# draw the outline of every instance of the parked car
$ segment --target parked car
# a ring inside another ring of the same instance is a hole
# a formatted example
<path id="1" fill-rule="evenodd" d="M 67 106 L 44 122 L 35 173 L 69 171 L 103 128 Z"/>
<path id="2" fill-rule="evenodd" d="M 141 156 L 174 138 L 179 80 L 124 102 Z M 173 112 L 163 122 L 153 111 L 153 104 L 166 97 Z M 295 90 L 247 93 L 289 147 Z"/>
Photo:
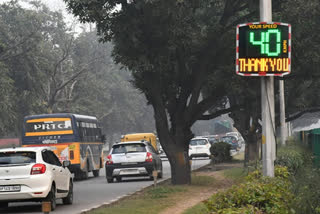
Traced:
<path id="1" fill-rule="evenodd" d="M 235 136 L 225 136 L 221 137 L 219 141 L 221 142 L 225 142 L 230 144 L 231 145 L 231 149 L 234 150 L 240 150 L 241 146 L 239 145 L 238 140 Z"/>
<path id="2" fill-rule="evenodd" d="M 162 162 L 158 153 L 148 141 L 131 141 L 127 142 L 123 142 L 119 143 L 113 145 L 107 158 L 105 166 L 106 174 L 106 178 L 108 183 L 112 183 L 115 177 L 118 182 L 121 182 L 123 176 L 124 177 L 149 176 L 152 180 L 153 176 L 153 172 L 155 169 L 158 173 L 158 178 L 162 178 L 163 171 L 162 166 Z"/>
<path id="3" fill-rule="evenodd" d="M 210 149 L 211 145 L 208 139 L 209 138 L 201 137 L 197 137 L 192 139 L 191 140 L 189 144 L 189 158 L 191 159 L 195 157 L 210 157 L 211 153 L 210 154 Z"/>
<path id="4" fill-rule="evenodd" d="M 219 142 L 219 137 L 218 139 L 217 135 L 210 135 L 206 136 L 203 136 L 203 138 L 207 138 L 209 141 L 212 146 L 213 144 Z"/>
<path id="5" fill-rule="evenodd" d="M 225 136 L 235 136 L 237 139 L 240 146 L 241 148 L 242 144 L 244 144 L 245 143 L 243 138 L 241 134 L 238 132 L 229 132 L 225 134 L 227 135 Z"/>
<path id="6" fill-rule="evenodd" d="M 167 156 L 161 145 L 159 145 L 158 149 L 159 147 L 159 152 L 160 158 L 167 158 Z"/>
<path id="7" fill-rule="evenodd" d="M 61 198 L 64 204 L 73 204 L 73 180 L 70 172 L 67 167 L 70 165 L 70 161 L 65 161 L 61 164 L 57 156 L 47 147 L 24 147 L 22 148 L 14 148 L 0 149 L 0 208 L 7 208 L 9 202 L 32 201 L 47 201 L 51 202 L 51 210 L 54 210 L 56 206 L 56 199 Z"/>

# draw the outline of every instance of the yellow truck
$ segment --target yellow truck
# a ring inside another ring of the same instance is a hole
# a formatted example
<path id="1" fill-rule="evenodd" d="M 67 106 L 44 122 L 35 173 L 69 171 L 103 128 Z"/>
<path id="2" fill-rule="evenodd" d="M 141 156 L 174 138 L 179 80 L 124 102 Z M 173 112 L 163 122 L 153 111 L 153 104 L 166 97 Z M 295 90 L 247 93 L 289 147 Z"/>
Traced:
<path id="1" fill-rule="evenodd" d="M 121 142 L 136 141 L 146 140 L 146 141 L 150 142 L 153 147 L 156 151 L 159 151 L 159 146 L 157 145 L 160 145 L 157 138 L 155 134 L 151 133 L 134 133 L 132 134 L 128 134 L 121 136 Z"/>

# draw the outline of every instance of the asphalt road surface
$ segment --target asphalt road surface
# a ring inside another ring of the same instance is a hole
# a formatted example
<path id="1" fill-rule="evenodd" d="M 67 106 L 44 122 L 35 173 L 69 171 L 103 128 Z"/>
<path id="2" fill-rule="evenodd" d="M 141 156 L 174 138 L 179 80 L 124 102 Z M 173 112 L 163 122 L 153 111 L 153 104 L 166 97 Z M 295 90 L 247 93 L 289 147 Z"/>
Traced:
<path id="1" fill-rule="evenodd" d="M 75 214 L 80 213 L 84 211 L 112 201 L 124 195 L 128 194 L 133 193 L 145 187 L 152 185 L 154 183 L 147 177 L 127 178 L 123 178 L 123 181 L 119 183 L 115 182 L 110 184 L 107 181 L 105 177 L 105 170 L 101 168 L 100 172 L 100 176 L 95 178 L 91 175 L 88 180 L 74 182 L 74 201 L 72 205 L 63 205 L 61 200 L 57 200 L 57 206 L 55 211 L 50 213 L 61 214 Z M 31 202 L 25 203 L 10 203 L 8 209 L 0 209 L 0 213 L 17 214 L 41 214 L 41 203 Z M 192 164 L 191 169 L 193 170 L 198 168 L 209 163 L 209 159 L 205 158 L 198 158 L 192 160 Z M 171 175 L 169 162 L 165 159 L 163 159 L 163 179 L 158 180 L 160 181 L 170 177 Z"/>

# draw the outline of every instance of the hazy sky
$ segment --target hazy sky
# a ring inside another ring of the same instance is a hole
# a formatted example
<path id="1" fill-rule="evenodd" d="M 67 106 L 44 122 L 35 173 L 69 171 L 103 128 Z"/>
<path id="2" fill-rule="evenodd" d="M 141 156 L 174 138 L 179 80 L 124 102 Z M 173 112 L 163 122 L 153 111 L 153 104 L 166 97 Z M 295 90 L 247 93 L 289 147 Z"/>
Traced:
<path id="1" fill-rule="evenodd" d="M 80 32 L 82 31 L 80 27 L 80 25 L 83 26 L 85 25 L 79 23 L 75 17 L 67 11 L 65 3 L 64 4 L 63 0 L 41 0 L 39 1 L 47 5 L 52 11 L 61 10 L 65 18 L 65 22 L 70 26 L 73 26 L 73 31 Z M 9 2 L 11 0 L 0 0 L 0 4 L 5 2 Z M 31 1 L 32 0 L 20 0 L 20 2 L 25 2 L 27 3 Z M 86 28 L 88 28 L 86 24 Z M 77 23 L 76 25 L 74 24 Z"/>
<path id="2" fill-rule="evenodd" d="M 63 0 L 42 0 L 40 1 L 44 3 L 53 10 L 65 10 L 65 2 L 64 4 Z M 2 3 L 10 1 L 11 0 L 0 0 L 0 3 Z M 19 0 L 22 2 L 28 2 L 31 0 Z"/>

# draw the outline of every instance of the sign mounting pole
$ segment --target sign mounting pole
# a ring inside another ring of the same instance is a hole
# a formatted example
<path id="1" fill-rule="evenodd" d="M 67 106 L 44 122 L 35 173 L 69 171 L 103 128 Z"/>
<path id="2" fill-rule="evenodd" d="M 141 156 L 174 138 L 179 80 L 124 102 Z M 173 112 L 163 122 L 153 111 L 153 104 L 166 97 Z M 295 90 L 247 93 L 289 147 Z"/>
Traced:
<path id="1" fill-rule="evenodd" d="M 262 129 L 262 149 L 263 171 L 264 176 L 274 177 L 274 163 L 276 156 L 275 122 L 274 87 L 274 76 L 282 76 L 290 74 L 291 70 L 291 25 L 286 23 L 272 22 L 272 11 L 271 0 L 260 0 L 260 15 L 261 21 L 241 24 L 237 25 L 236 42 L 236 74 L 246 77 L 258 76 L 261 77 L 261 107 Z"/>
<path id="2" fill-rule="evenodd" d="M 274 76 L 268 77 L 261 77 L 261 95 L 262 129 L 262 150 L 263 172 L 264 176 L 274 177 L 274 170 L 275 150 L 274 117 Z M 272 22 L 272 5 L 271 0 L 260 0 L 260 22 Z"/>

